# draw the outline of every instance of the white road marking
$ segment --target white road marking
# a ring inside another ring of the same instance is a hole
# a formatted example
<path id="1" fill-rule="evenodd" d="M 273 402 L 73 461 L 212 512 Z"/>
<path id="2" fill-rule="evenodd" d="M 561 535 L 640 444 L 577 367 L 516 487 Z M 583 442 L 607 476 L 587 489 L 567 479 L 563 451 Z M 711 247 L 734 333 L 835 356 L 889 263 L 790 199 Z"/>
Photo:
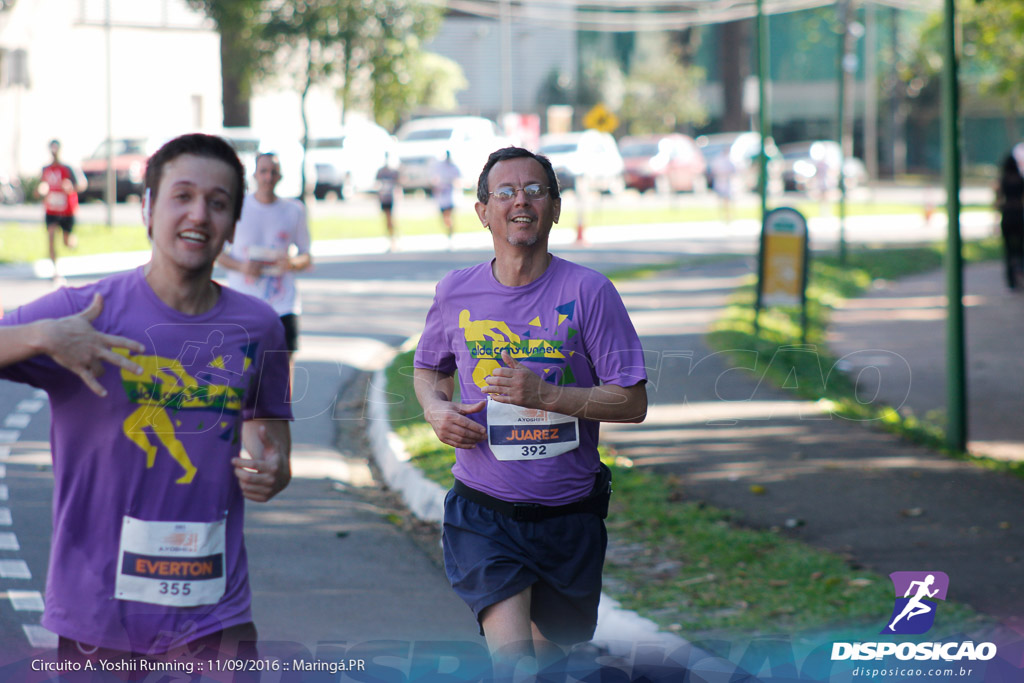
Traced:
<path id="1" fill-rule="evenodd" d="M 28 564 L 24 560 L 16 559 L 11 560 L 0 560 L 0 578 L 23 579 L 31 579 L 32 575 Z"/>

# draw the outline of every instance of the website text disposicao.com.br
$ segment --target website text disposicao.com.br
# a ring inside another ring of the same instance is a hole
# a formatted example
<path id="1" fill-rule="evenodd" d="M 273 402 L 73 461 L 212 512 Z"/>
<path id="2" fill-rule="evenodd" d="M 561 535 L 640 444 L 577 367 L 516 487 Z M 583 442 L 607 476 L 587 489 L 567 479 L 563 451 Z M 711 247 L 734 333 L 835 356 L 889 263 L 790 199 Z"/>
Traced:
<path id="1" fill-rule="evenodd" d="M 898 679 L 919 678 L 942 678 L 949 679 L 955 677 L 970 677 L 974 672 L 973 667 L 956 666 L 952 667 L 940 668 L 886 667 L 869 667 L 865 666 L 854 668 L 851 672 L 852 677 L 861 677 L 869 679 L 875 679 L 883 677 L 893 677 Z"/>

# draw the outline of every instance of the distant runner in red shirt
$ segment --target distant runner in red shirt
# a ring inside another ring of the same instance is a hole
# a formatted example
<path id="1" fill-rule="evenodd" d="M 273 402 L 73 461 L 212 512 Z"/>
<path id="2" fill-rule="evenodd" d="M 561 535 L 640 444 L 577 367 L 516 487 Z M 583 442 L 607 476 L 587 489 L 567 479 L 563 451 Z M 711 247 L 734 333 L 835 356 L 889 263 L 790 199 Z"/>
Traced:
<path id="1" fill-rule="evenodd" d="M 38 192 L 43 201 L 45 209 L 45 220 L 48 236 L 49 256 L 53 264 L 53 278 L 55 283 L 61 283 L 61 278 L 57 269 L 56 242 L 56 233 L 58 228 L 62 231 L 64 246 L 73 250 L 78 243 L 72 233 L 78 204 L 78 191 L 84 189 L 81 179 L 70 166 L 62 163 L 59 158 L 60 144 L 59 140 L 52 140 L 49 144 L 53 162 L 43 169 Z"/>

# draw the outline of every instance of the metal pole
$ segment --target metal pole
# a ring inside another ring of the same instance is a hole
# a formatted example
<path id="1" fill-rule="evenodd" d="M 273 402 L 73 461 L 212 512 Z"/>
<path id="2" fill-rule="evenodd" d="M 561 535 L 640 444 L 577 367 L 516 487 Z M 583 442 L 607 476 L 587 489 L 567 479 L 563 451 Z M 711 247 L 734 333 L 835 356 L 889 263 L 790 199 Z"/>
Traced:
<path id="1" fill-rule="evenodd" d="M 106 94 L 106 117 L 107 161 L 105 194 L 106 208 L 106 222 L 108 228 L 112 228 L 114 223 L 113 213 L 116 200 L 116 179 L 113 156 L 112 93 L 112 70 L 111 19 L 110 0 L 106 0 L 105 5 Z"/>
<path id="2" fill-rule="evenodd" d="M 513 111 L 512 80 L 512 28 L 510 0 L 499 0 L 499 9 L 500 50 L 501 68 L 501 94 L 502 118 Z"/>
<path id="3" fill-rule="evenodd" d="M 761 147 L 759 155 L 759 171 L 761 207 L 761 224 L 759 254 L 758 279 L 756 290 L 753 327 L 754 337 L 759 336 L 759 317 L 762 306 L 762 294 L 764 270 L 764 252 L 765 246 L 764 223 L 767 212 L 767 158 L 765 150 L 765 143 L 768 132 L 768 123 L 766 99 L 765 75 L 767 62 L 767 24 L 763 11 L 763 0 L 757 0 L 756 33 L 756 44 L 757 48 L 756 65 L 758 74 L 759 98 L 758 106 Z"/>
<path id="4" fill-rule="evenodd" d="M 948 219 L 946 266 L 947 294 L 947 405 L 948 418 L 947 444 L 950 449 L 961 451 L 966 449 L 967 435 L 966 383 L 964 335 L 963 283 L 960 223 L 960 151 L 958 61 L 956 41 L 956 13 L 955 0 L 945 0 L 943 88 L 943 139 L 947 211 Z"/>
<path id="5" fill-rule="evenodd" d="M 836 139 L 840 148 L 838 183 L 839 196 L 838 205 L 838 257 L 841 265 L 845 265 L 847 253 L 845 234 L 846 212 L 846 197 L 845 176 L 843 169 L 845 157 L 846 101 L 848 80 L 847 75 L 847 56 L 849 52 L 849 39 L 850 35 L 849 24 L 850 0 L 841 0 L 838 5 L 839 13 L 839 29 L 840 33 L 837 76 L 838 98 Z"/>
<path id="6" fill-rule="evenodd" d="M 766 150 L 766 140 L 771 137 L 769 110 L 769 105 L 767 101 L 767 81 L 770 77 L 768 20 L 763 11 L 763 0 L 757 0 L 757 52 L 758 88 L 759 126 L 761 145 L 759 156 L 759 171 L 761 203 L 761 217 L 762 225 L 767 211 L 768 179 L 767 167 L 768 161 Z"/>

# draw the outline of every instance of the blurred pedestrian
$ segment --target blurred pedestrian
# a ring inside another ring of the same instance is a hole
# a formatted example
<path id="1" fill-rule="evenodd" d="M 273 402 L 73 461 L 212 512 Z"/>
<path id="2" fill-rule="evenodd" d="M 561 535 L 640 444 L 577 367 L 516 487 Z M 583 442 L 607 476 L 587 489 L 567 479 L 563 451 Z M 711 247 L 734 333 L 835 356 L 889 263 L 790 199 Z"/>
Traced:
<path id="1" fill-rule="evenodd" d="M 45 224 L 47 231 L 49 256 L 53 264 L 53 280 L 56 285 L 64 282 L 57 268 L 56 235 L 58 229 L 62 232 L 64 246 L 69 249 L 74 249 L 77 245 L 77 238 L 72 234 L 78 205 L 78 193 L 86 188 L 81 175 L 60 159 L 61 143 L 55 139 L 48 144 L 52 162 L 43 169 L 40 183 L 37 191 L 43 201 L 45 212 Z"/>
<path id="2" fill-rule="evenodd" d="M 712 158 L 710 167 L 712 180 L 712 189 L 719 198 L 724 223 L 729 224 L 732 219 L 732 202 L 734 179 L 736 168 L 730 157 L 730 150 L 726 148 Z"/>
<path id="3" fill-rule="evenodd" d="M 276 195 L 276 188 L 282 177 L 279 160 L 274 153 L 262 153 L 257 158 L 255 176 L 257 186 L 255 192 L 246 196 L 234 236 L 217 261 L 228 270 L 228 286 L 263 300 L 272 306 L 284 325 L 288 350 L 292 355 L 298 348 L 298 317 L 301 312 L 301 302 L 295 285 L 295 273 L 312 267 L 311 244 L 304 204 L 297 200 L 281 198 Z M 296 254 L 290 253 L 294 245 Z"/>
<path id="4" fill-rule="evenodd" d="M 432 169 L 433 185 L 433 193 L 438 205 L 449 240 L 449 247 L 453 244 L 454 220 L 453 214 L 455 193 L 458 187 L 461 176 L 459 169 L 453 161 L 450 149 L 445 151 L 445 158 L 435 163 Z"/>
<path id="5" fill-rule="evenodd" d="M 1001 228 L 1004 245 L 1005 270 L 1007 286 L 1012 290 L 1017 290 L 1019 278 L 1024 274 L 1024 182 L 1018 161 L 1015 157 L 1017 153 L 1016 147 L 1013 153 L 1007 155 L 1002 164 L 997 189 L 997 206 L 1001 215 Z M 1023 153 L 1024 147 L 1018 145 Z"/>
<path id="6" fill-rule="evenodd" d="M 395 194 L 399 184 L 399 171 L 392 164 L 390 153 L 386 153 L 384 164 L 376 173 L 376 187 L 381 209 L 385 219 L 385 225 L 389 241 L 389 251 L 397 251 L 397 237 L 393 217 L 393 209 Z"/>

